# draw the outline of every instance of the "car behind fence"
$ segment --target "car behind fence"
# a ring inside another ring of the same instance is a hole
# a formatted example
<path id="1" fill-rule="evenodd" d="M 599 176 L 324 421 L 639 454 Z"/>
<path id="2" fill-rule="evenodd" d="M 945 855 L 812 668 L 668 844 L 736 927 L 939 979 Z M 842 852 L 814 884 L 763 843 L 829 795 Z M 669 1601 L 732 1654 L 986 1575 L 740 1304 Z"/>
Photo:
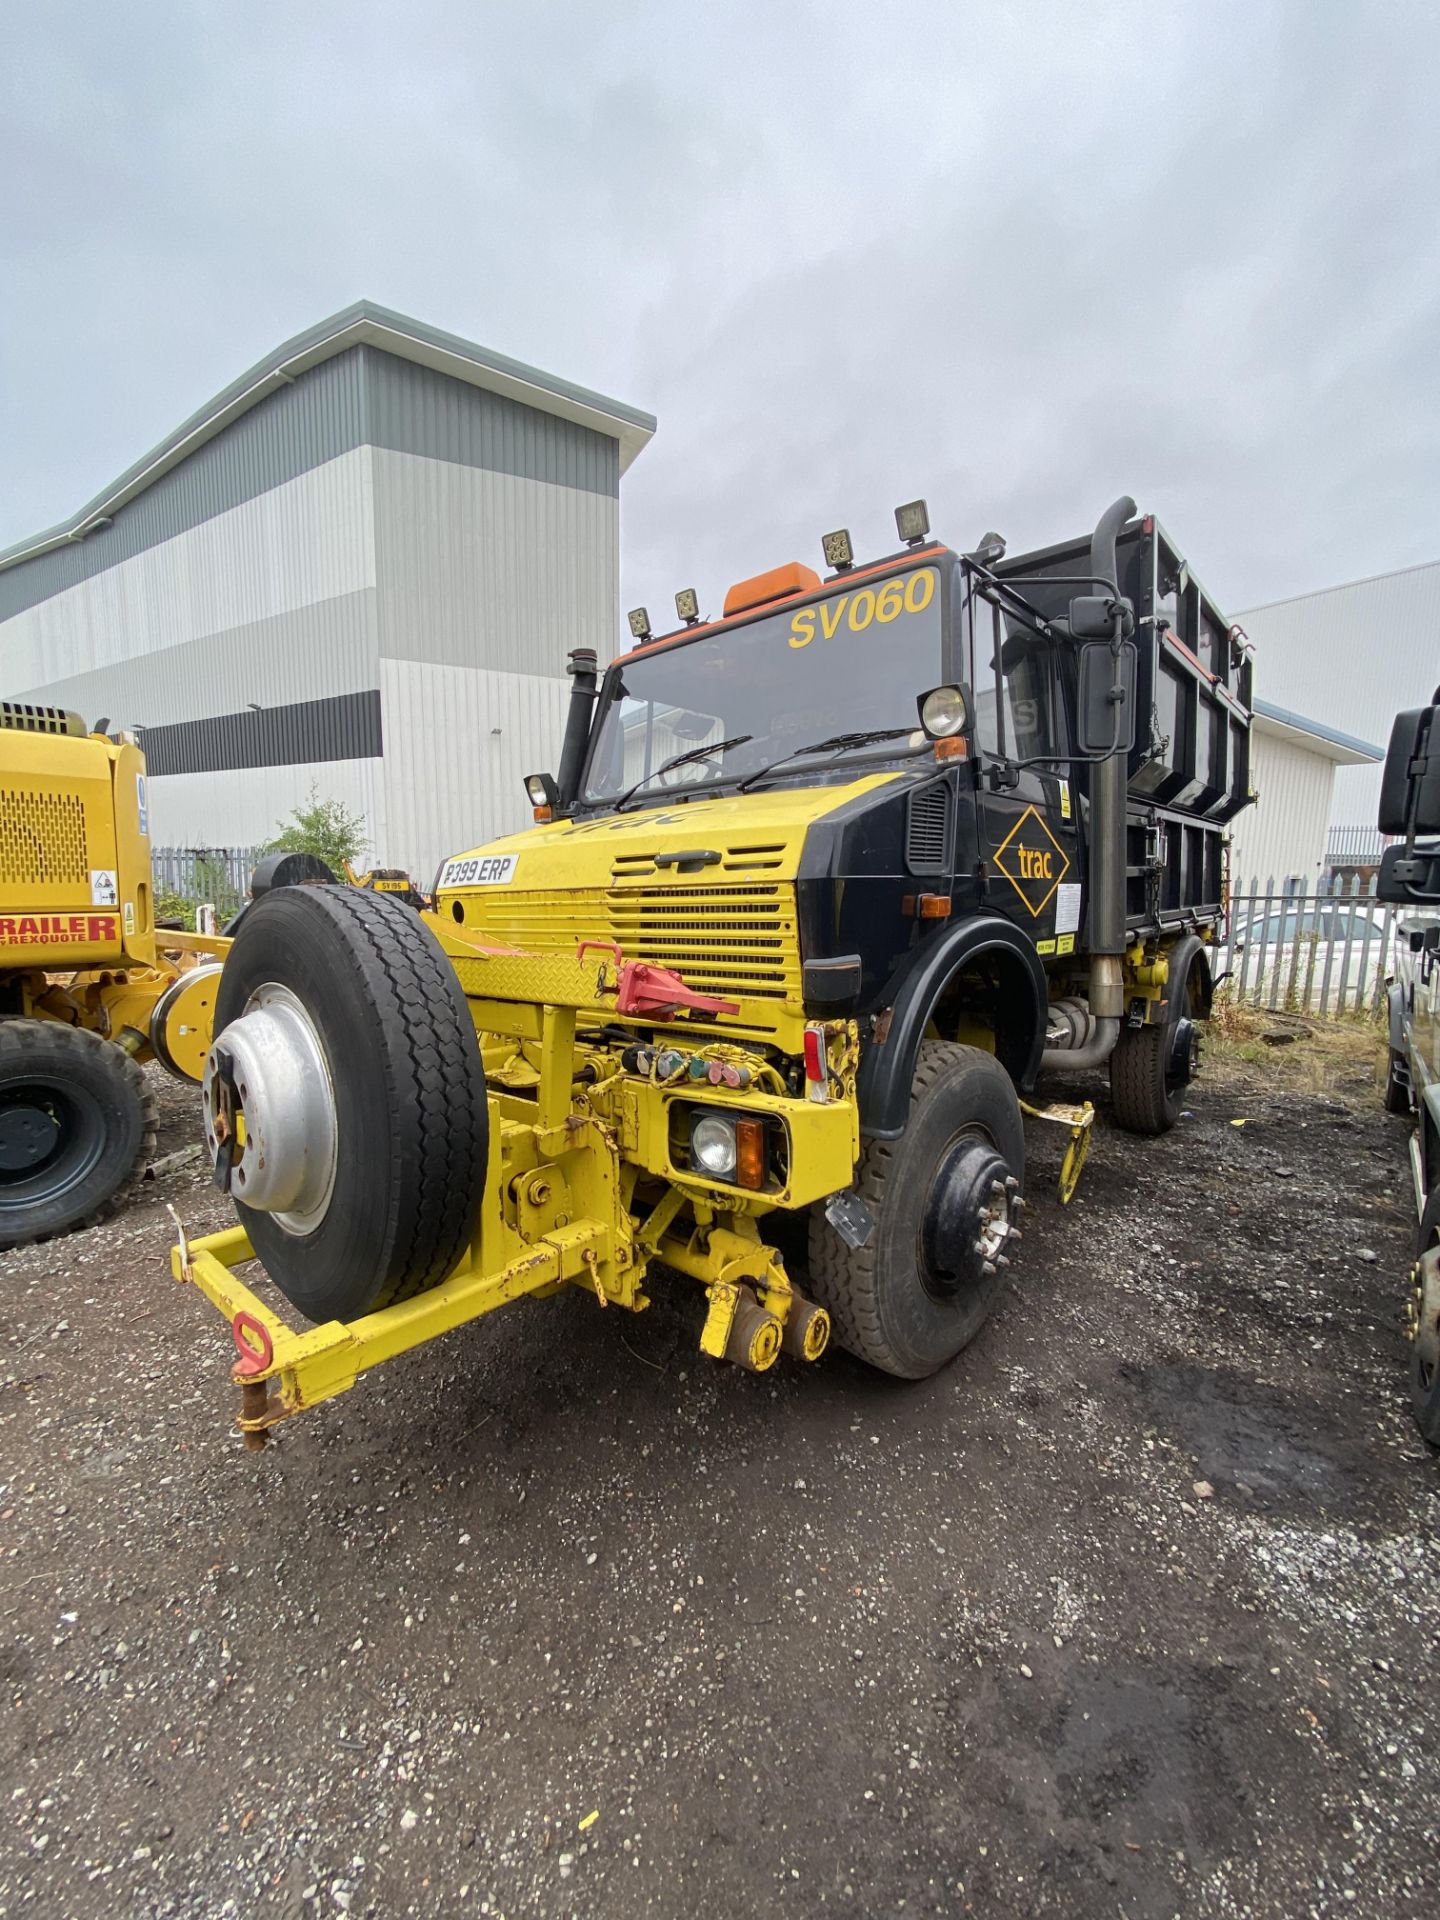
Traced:
<path id="1" fill-rule="evenodd" d="M 1395 908 L 1375 901 L 1375 878 L 1337 877 L 1302 895 L 1286 891 L 1285 882 L 1232 881 L 1229 916 L 1215 950 L 1216 976 L 1228 975 L 1227 990 L 1236 1001 L 1269 1009 L 1304 1013 L 1377 1012 L 1384 1003 L 1385 979 L 1390 970 Z"/>

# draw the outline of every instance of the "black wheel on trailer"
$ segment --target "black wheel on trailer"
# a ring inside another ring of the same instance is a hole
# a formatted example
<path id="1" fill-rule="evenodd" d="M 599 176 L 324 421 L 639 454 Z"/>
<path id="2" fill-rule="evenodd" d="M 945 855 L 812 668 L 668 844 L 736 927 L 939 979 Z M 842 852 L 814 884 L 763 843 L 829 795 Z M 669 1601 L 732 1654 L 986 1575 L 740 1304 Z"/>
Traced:
<path id="1" fill-rule="evenodd" d="M 435 1286 L 452 1271 L 473 1231 L 484 1186 L 488 1146 L 486 1090 L 478 1040 L 458 978 L 429 929 L 411 910 L 380 895 L 339 887 L 283 886 L 253 901 L 223 967 L 204 1082 L 206 1136 L 256 1253 L 280 1291 L 312 1321 L 353 1318 Z M 231 1116 L 244 1118 L 238 1138 Z"/>
<path id="2" fill-rule="evenodd" d="M 1198 1022 L 1209 1015 L 1209 964 L 1202 941 L 1187 934 L 1170 950 L 1166 1016 L 1162 1023 L 1137 1029 L 1123 1028 L 1110 1059 L 1112 1110 L 1118 1124 L 1130 1131 L 1150 1135 L 1163 1134 L 1176 1124 L 1199 1059 Z"/>
<path id="3" fill-rule="evenodd" d="M 1000 1285 L 1000 1261 L 1015 1229 L 1024 1167 L 1023 1122 L 1014 1086 L 994 1057 L 978 1048 L 927 1040 L 919 1049 L 908 1124 L 900 1140 L 870 1142 L 857 1169 L 857 1187 L 874 1217 L 874 1232 L 865 1246 L 852 1249 L 816 1207 L 811 1213 L 809 1247 L 809 1292 L 829 1310 L 836 1340 L 871 1366 L 903 1378 L 923 1378 L 939 1369 L 973 1340 L 990 1312 Z"/>
<path id="4" fill-rule="evenodd" d="M 1417 1248 L 1417 1263 L 1412 1273 L 1412 1309 L 1410 1373 L 1413 1412 L 1423 1438 L 1432 1447 L 1440 1448 L 1440 1272 L 1433 1279 L 1421 1263 L 1424 1256 L 1440 1247 L 1440 1185 L 1431 1194 L 1421 1219 Z"/>
<path id="5" fill-rule="evenodd" d="M 91 1031 L 39 1018 L 0 1021 L 0 1247 L 12 1247 L 99 1223 L 118 1210 L 145 1173 L 157 1139 L 158 1105 L 141 1068 L 122 1048 Z"/>

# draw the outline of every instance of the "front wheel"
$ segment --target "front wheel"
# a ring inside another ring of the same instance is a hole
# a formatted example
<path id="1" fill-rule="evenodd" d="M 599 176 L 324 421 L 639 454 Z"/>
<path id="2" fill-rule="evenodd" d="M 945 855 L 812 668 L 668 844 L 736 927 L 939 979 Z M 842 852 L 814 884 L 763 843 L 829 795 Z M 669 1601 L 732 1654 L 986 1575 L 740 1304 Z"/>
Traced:
<path id="1" fill-rule="evenodd" d="M 911 1380 L 933 1374 L 974 1339 L 994 1305 L 1008 1242 L 1014 1237 L 1024 1170 L 1023 1122 L 1013 1084 L 994 1057 L 976 1048 L 929 1040 L 919 1048 L 908 1123 L 901 1140 L 870 1142 L 860 1162 L 856 1183 L 875 1221 L 868 1244 L 852 1249 L 816 1208 L 810 1217 L 809 1290 L 830 1312 L 835 1339 L 851 1353 L 884 1372 Z"/>

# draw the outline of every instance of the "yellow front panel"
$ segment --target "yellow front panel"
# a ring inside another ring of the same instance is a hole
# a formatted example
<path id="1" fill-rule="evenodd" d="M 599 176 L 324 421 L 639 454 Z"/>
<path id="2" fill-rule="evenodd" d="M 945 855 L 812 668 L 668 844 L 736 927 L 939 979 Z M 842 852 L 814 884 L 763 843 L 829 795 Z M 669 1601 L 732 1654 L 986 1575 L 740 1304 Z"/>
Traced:
<path id="1" fill-rule="evenodd" d="M 99 740 L 0 729 L 0 966 L 61 968 L 120 957 L 122 930 L 112 796 L 110 748 Z"/>
<path id="2" fill-rule="evenodd" d="M 736 1034 L 763 1036 L 791 1052 L 799 1050 L 804 1019 L 795 884 L 809 826 L 830 812 L 895 776 L 884 772 L 840 785 L 728 796 L 545 826 L 500 841 L 446 863 L 439 886 L 438 916 L 467 940 L 502 942 L 534 955 L 573 955 L 582 939 L 614 942 L 627 960 L 668 967 L 693 990 L 740 1002 L 740 1014 L 686 1022 Z M 701 854 L 714 857 L 690 866 L 656 865 L 658 860 Z M 474 875 L 505 874 L 502 883 L 475 882 Z M 508 999 L 504 987 L 486 987 L 479 991 Z M 480 967 L 476 976 L 505 971 Z"/>

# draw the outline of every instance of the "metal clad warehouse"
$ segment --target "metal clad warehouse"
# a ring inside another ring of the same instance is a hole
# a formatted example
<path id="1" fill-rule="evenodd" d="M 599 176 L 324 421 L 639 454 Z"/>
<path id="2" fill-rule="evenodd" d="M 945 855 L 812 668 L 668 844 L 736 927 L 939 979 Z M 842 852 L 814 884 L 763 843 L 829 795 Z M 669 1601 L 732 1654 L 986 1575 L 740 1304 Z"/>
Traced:
<path id="1" fill-rule="evenodd" d="M 1396 711 L 1427 704 L 1440 678 L 1440 562 L 1432 562 L 1249 609 L 1236 617 L 1256 648 L 1256 680 L 1275 706 L 1311 717 L 1325 727 L 1365 742 L 1386 743 Z M 1336 825 L 1375 827 L 1381 768 L 1358 764 L 1343 765 L 1336 775 L 1331 820 Z"/>
<path id="2" fill-rule="evenodd" d="M 619 477 L 655 431 L 653 417 L 363 301 L 284 344 L 200 411 L 68 523 L 0 554 L 0 689 L 7 698 L 59 704 L 117 727 L 140 727 L 151 775 L 151 838 L 157 845 L 232 846 L 260 842 L 314 789 L 365 814 L 374 857 L 428 880 L 442 855 L 526 822 L 522 775 L 555 762 L 567 696 L 566 653 L 579 644 L 611 657 L 617 616 Z"/>

